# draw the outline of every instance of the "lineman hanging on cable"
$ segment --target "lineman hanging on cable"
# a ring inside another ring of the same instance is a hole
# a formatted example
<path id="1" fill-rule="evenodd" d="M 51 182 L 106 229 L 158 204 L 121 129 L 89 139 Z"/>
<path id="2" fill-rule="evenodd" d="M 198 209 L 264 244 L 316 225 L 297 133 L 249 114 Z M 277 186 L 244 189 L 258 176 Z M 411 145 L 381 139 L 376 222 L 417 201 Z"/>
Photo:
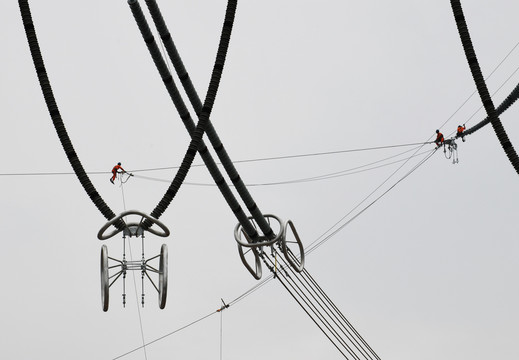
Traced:
<path id="1" fill-rule="evenodd" d="M 110 180 L 113 185 L 114 183 L 115 178 L 116 180 L 117 174 L 123 174 L 125 173 L 129 175 L 129 176 L 133 176 L 133 174 L 129 173 L 128 173 L 122 168 L 121 163 L 122 162 L 118 162 L 117 165 L 114 166 L 112 170 L 112 176 Z"/>
<path id="2" fill-rule="evenodd" d="M 459 125 L 458 124 L 456 138 L 462 137 L 461 138 L 464 143 L 465 142 L 465 138 L 464 140 L 465 134 L 462 132 L 464 132 L 466 128 L 464 123 L 463 126 Z"/>
<path id="3" fill-rule="evenodd" d="M 441 147 L 444 143 L 444 137 L 442 133 L 437 129 L 436 132 L 437 136 L 435 142 L 435 143 L 437 146 L 437 148 Z"/>

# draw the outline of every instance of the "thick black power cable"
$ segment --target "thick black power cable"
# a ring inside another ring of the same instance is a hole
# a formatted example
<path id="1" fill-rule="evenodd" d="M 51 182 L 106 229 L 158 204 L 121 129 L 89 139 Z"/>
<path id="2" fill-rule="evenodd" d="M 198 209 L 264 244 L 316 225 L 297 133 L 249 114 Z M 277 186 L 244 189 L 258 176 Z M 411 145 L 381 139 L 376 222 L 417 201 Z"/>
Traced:
<path id="1" fill-rule="evenodd" d="M 496 109 L 497 114 L 499 116 L 515 103 L 519 96 L 519 83 L 514 89 Z M 473 133 L 490 123 L 489 116 L 482 120 L 477 124 L 470 128 L 463 131 L 463 136 L 472 134 Z M 519 71 L 519 65 L 514 71 L 491 95 L 492 98 L 512 77 L 515 73 Z M 482 104 L 476 111 L 463 122 L 465 124 L 469 122 L 484 106 Z M 453 134 L 458 138 L 460 137 L 455 130 L 446 136 L 450 138 Z M 478 91 L 475 89 L 474 94 Z"/>
<path id="2" fill-rule="evenodd" d="M 519 158 L 509 139 L 499 118 L 491 98 L 479 65 L 467 26 L 466 20 L 459 0 L 451 0 L 451 4 L 454 16 L 464 51 L 474 80 L 479 94 L 488 116 L 489 120 L 493 127 L 499 141 L 516 172 L 519 174 Z"/>
<path id="3" fill-rule="evenodd" d="M 214 104 L 224 66 L 235 16 L 237 0 L 229 0 L 228 2 L 215 62 L 204 104 L 199 115 L 199 121 L 192 134 L 191 140 L 181 165 L 170 186 L 157 206 L 151 213 L 151 216 L 158 219 L 170 204 L 185 179 L 197 152 L 202 144 L 202 138 L 207 126 L 208 121 Z M 147 43 L 151 44 L 155 42 L 153 37 L 150 32 L 146 34 L 149 29 L 145 21 L 144 15 L 137 0 L 127 0 L 132 12 Z M 144 230 L 152 224 L 150 222 L 144 221 L 143 226 Z M 163 81 L 168 84 L 173 81 L 171 76 Z M 182 116 L 188 111 L 186 110 Z"/>
<path id="4" fill-rule="evenodd" d="M 468 97 L 454 112 L 454 113 L 449 116 L 445 122 L 438 127 L 440 129 L 450 121 L 472 97 L 472 96 L 478 92 L 475 89 Z M 490 73 L 485 80 L 488 80 L 497 70 L 513 52 L 519 45 L 519 41 L 513 47 Z M 476 129 L 468 129 L 464 131 L 465 134 L 469 134 L 488 124 L 490 122 L 485 119 L 478 124 Z M 507 108 L 513 104 L 517 98 L 513 96 L 514 90 L 509 96 L 509 105 L 505 108 Z M 509 77 L 505 82 L 506 83 L 517 70 L 517 68 Z M 474 114 L 465 122 L 467 122 L 476 114 Z M 449 136 L 457 132 L 453 131 Z M 498 106 L 498 112 L 500 116 L 499 110 Z M 504 101 L 501 105 L 504 105 Z M 503 83 L 501 87 L 505 84 Z"/>
<path id="5" fill-rule="evenodd" d="M 506 110 L 516 101 L 519 96 L 519 83 L 514 89 L 501 104 L 496 110 L 499 116 Z M 487 125 L 490 121 L 488 116 L 483 120 L 479 122 L 479 123 L 464 131 L 464 135 L 469 135 L 474 132 Z M 485 81 L 489 79 L 495 72 L 505 61 L 519 45 L 519 42 L 515 44 L 515 45 L 500 62 L 491 72 L 485 79 Z M 503 87 L 506 82 L 519 70 L 519 66 L 498 89 L 491 95 L 493 96 L 497 91 Z M 470 120 L 479 110 L 479 109 L 468 119 Z M 476 89 L 471 96 L 477 92 Z"/>
<path id="6" fill-rule="evenodd" d="M 240 195 L 247 208 L 267 239 L 276 236 L 244 184 L 211 122 L 208 118 L 206 130 L 207 135 L 212 145 L 237 191 Z M 203 111 L 203 105 L 186 70 L 168 29 L 158 6 L 155 0 L 145 0 L 151 15 L 177 73 L 196 113 L 199 114 Z M 246 224 L 240 222 L 244 229 Z"/>
<path id="7" fill-rule="evenodd" d="M 498 116 L 505 112 L 509 107 L 515 103 L 519 97 L 519 83 L 498 107 L 497 107 L 496 111 Z M 464 131 L 464 135 L 469 135 L 477 131 L 486 125 L 491 122 L 490 118 L 488 115 L 487 117 L 475 125 L 468 129 Z"/>
<path id="8" fill-rule="evenodd" d="M 195 124 L 180 94 L 167 65 L 161 53 L 139 4 L 137 0 L 129 1 L 131 10 L 154 63 L 175 106 L 189 134 L 193 138 L 196 128 Z M 242 209 L 226 182 L 202 139 L 201 138 L 198 150 L 203 160 L 220 191 L 240 223 L 243 225 L 244 229 L 251 238 L 256 238 L 258 234 L 248 220 L 247 216 Z M 198 113 L 199 119 L 201 122 L 201 113 Z M 226 21 L 231 20 L 226 18 Z"/>
<path id="9" fill-rule="evenodd" d="M 64 124 L 57 104 L 52 89 L 47 73 L 35 31 L 28 0 L 18 0 L 24 27 L 33 61 L 44 98 L 46 104 L 58 136 L 67 157 L 76 175 L 88 196 L 106 219 L 110 220 L 115 217 L 115 213 L 111 210 L 99 194 L 90 180 L 83 167 L 73 146 Z M 119 229 L 124 228 L 124 222 L 120 220 L 113 225 Z"/>
<path id="10" fill-rule="evenodd" d="M 59 138 L 67 156 L 80 182 L 91 199 L 101 212 L 109 220 L 116 216 L 101 197 L 89 179 L 81 164 L 73 147 L 64 125 L 52 92 L 37 40 L 27 0 L 19 0 L 20 9 L 29 45 L 44 97 Z M 150 215 L 158 219 L 171 202 L 186 176 L 198 148 L 204 132 L 204 128 L 213 106 L 222 73 L 231 33 L 236 7 L 236 1 L 229 1 L 227 9 L 215 63 L 207 95 L 200 116 L 200 121 L 193 133 L 192 140 L 176 176 L 162 199 Z M 124 222 L 120 220 L 114 225 L 120 229 L 124 227 Z M 151 226 L 150 221 L 146 221 L 142 224 L 144 228 Z M 130 5 L 135 1 L 129 0 Z"/>
<path id="11" fill-rule="evenodd" d="M 73 148 L 69 148 L 68 150 L 72 149 L 71 150 L 73 154 L 72 155 L 72 159 L 71 161 L 71 156 L 69 156 L 69 153 L 65 147 L 64 145 L 65 150 L 73 167 L 74 167 L 74 156 L 77 160 L 77 156 L 74 151 Z M 81 183 L 83 184 L 83 182 L 79 174 L 78 173 L 78 178 L 79 178 Z M 38 66 L 36 66 L 36 68 L 39 75 L 40 73 Z M 51 112 L 51 117 L 52 115 L 52 111 L 49 106 L 49 112 Z M 44 97 L 45 95 L 45 90 L 43 90 L 43 86 L 42 84 L 42 89 L 44 92 Z M 87 191 L 87 193 L 89 193 L 85 186 L 86 185 L 83 185 Z M 489 114 L 490 118 L 492 118 L 492 114 Z M 97 205 L 96 200 L 95 202 L 93 198 L 94 203 Z M 81 167 L 82 170 L 82 167 L 80 163 L 79 164 Z M 492 120 L 491 122 L 494 124 L 494 123 Z M 55 124 L 56 128 L 58 127 Z M 26 28 L 27 30 L 27 26 L 26 24 Z M 57 108 L 56 106 L 56 110 L 57 112 Z M 488 110 L 487 108 L 487 112 L 489 112 Z M 58 110 L 58 114 L 59 116 L 59 112 Z M 202 133 L 203 135 L 203 131 L 202 129 Z M 59 132 L 58 130 L 58 134 L 59 136 Z M 209 112 L 207 113 L 210 113 L 210 109 Z M 206 116 L 209 117 L 209 115 Z M 30 43 L 30 38 L 29 41 Z M 469 62 L 470 64 L 470 59 Z M 54 117 L 53 120 L 54 122 Z M 61 135 L 60 138 L 61 140 Z M 505 150 L 506 152 L 506 147 Z M 88 195 L 90 196 L 90 194 Z M 92 199 L 92 195 L 91 197 Z M 29 39 L 29 36 L 28 37 Z M 495 109 L 494 110 L 495 112 Z M 65 133 L 66 135 L 66 132 Z M 506 137 L 506 134 L 505 135 Z M 499 138 L 499 135 L 498 136 Z M 79 160 L 78 161 L 79 163 Z M 84 173 L 84 170 L 83 171 Z M 77 172 L 76 173 L 77 175 Z M 88 177 L 87 178 L 88 180 Z"/>

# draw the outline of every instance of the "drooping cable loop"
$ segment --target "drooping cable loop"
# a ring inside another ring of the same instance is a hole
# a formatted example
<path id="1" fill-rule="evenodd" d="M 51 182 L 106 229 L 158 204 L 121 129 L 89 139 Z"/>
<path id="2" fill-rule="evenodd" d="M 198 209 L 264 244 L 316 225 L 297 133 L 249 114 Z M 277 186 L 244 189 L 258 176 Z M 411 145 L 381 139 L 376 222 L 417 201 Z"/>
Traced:
<path id="1" fill-rule="evenodd" d="M 210 120 L 208 118 L 206 131 L 209 139 L 233 184 L 256 222 L 266 238 L 271 239 L 276 236 L 243 182 Z M 199 115 L 203 112 L 203 105 L 198 94 L 184 65 L 165 22 L 158 6 L 156 0 L 145 0 L 158 32 L 165 46 L 171 61 L 196 113 Z M 243 226 L 247 225 L 242 223 Z"/>
<path id="2" fill-rule="evenodd" d="M 95 205 L 106 219 L 110 220 L 115 217 L 115 214 L 104 201 L 90 180 L 83 167 L 73 146 L 70 138 L 67 132 L 51 87 L 37 38 L 35 29 L 32 18 L 28 0 L 19 0 L 19 5 L 23 23 L 33 61 L 44 98 L 46 104 L 56 131 L 66 155 L 77 177 L 87 194 Z M 120 230 L 125 224 L 121 221 L 114 223 L 114 226 Z"/>
<path id="3" fill-rule="evenodd" d="M 474 80 L 479 94 L 489 119 L 489 121 L 492 125 L 499 141 L 516 172 L 519 174 L 519 158 L 509 139 L 499 118 L 490 95 L 485 81 L 480 68 L 470 36 L 465 18 L 463 12 L 460 0 L 451 0 L 451 4 L 454 16 L 464 51 Z"/>
<path id="4" fill-rule="evenodd" d="M 82 166 L 67 133 L 52 92 L 37 40 L 27 0 L 19 0 L 20 9 L 29 45 L 44 97 L 60 141 L 73 168 L 84 189 L 103 215 L 109 220 L 113 219 L 115 215 L 104 201 L 96 190 Z M 229 1 L 217 55 L 206 99 L 200 117 L 199 125 L 193 131 L 192 139 L 181 166 L 167 192 L 151 214 L 155 218 L 159 218 L 171 202 L 181 185 L 187 174 L 205 130 L 205 125 L 212 109 L 218 88 L 224 64 L 230 38 L 236 7 L 236 1 Z M 124 222 L 119 221 L 113 225 L 118 229 L 124 228 Z M 181 112 L 181 116 L 185 116 L 187 109 L 184 105 L 185 111 Z M 144 227 L 146 228 L 152 225 L 145 221 Z M 129 0 L 130 5 L 136 1 Z"/>
<path id="5" fill-rule="evenodd" d="M 362 165 L 330 173 L 303 178 L 287 180 L 256 183 L 247 183 L 246 186 L 250 187 L 273 186 L 277 185 L 300 184 L 332 179 L 347 176 L 353 175 L 379 169 L 388 166 L 406 161 L 410 158 L 413 158 L 430 152 L 429 150 L 422 152 L 400 159 L 384 163 L 383 162 L 400 156 L 405 153 L 413 151 L 413 149 L 379 160 Z M 151 181 L 170 183 L 170 180 L 147 176 L 135 175 L 136 178 Z M 213 183 L 191 182 L 184 182 L 184 185 L 201 186 L 217 186 Z"/>
<path id="6" fill-rule="evenodd" d="M 159 218 L 169 205 L 178 191 L 187 174 L 197 152 L 202 145 L 202 138 L 206 128 L 208 120 L 214 104 L 224 66 L 231 35 L 235 14 L 237 4 L 237 0 L 229 0 L 227 6 L 226 13 L 215 62 L 213 69 L 209 86 L 202 110 L 199 116 L 199 121 L 196 127 L 192 132 L 191 139 L 188 149 L 174 179 L 162 199 L 150 215 L 155 218 Z M 158 59 L 163 59 L 145 20 L 144 15 L 137 0 L 129 0 L 128 2 L 140 30 L 156 64 Z M 189 113 L 183 102 L 177 90 L 171 87 L 167 90 L 175 92 L 172 98 L 176 106 L 182 119 L 189 117 Z M 172 83 L 173 79 L 171 75 L 162 78 L 165 84 Z M 164 74 L 168 73 L 167 66 L 160 72 Z M 156 46 L 149 46 L 152 44 Z"/>

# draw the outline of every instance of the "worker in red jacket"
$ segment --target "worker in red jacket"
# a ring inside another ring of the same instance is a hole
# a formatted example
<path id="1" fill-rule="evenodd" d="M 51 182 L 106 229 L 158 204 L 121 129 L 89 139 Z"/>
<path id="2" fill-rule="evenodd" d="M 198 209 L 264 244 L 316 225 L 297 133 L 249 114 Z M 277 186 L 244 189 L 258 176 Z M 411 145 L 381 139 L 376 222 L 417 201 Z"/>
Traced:
<path id="1" fill-rule="evenodd" d="M 444 142 L 444 137 L 442 133 L 438 130 L 436 130 L 437 137 L 436 138 L 435 142 L 437 146 L 438 147 L 442 146 Z"/>
<path id="2" fill-rule="evenodd" d="M 463 126 L 459 125 L 458 125 L 456 137 L 461 137 L 463 142 L 465 142 L 464 137 L 465 136 L 463 132 L 464 132 L 466 128 L 464 123 L 464 125 Z"/>
<path id="3" fill-rule="evenodd" d="M 122 162 L 118 162 L 118 164 L 113 167 L 112 172 L 112 177 L 110 180 L 113 185 L 114 183 L 114 181 L 117 176 L 118 173 L 125 173 L 126 171 L 122 168 L 121 163 Z"/>

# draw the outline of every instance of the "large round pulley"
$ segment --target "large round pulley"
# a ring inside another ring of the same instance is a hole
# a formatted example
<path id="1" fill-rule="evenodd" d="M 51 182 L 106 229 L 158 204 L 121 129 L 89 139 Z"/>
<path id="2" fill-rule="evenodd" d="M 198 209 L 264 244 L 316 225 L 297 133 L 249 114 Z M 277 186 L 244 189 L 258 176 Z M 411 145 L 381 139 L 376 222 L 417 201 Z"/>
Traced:
<path id="1" fill-rule="evenodd" d="M 168 275 L 168 249 L 166 244 L 162 244 L 159 261 L 159 272 L 158 291 L 158 295 L 159 305 L 160 309 L 164 309 L 166 302 L 167 293 Z"/>
<path id="2" fill-rule="evenodd" d="M 103 311 L 107 312 L 109 305 L 109 276 L 108 261 L 108 257 L 107 246 L 103 245 L 101 249 L 100 265 L 101 285 L 101 293 L 102 305 Z"/>
<path id="3" fill-rule="evenodd" d="M 270 224 L 271 219 L 276 222 L 279 229 L 276 235 L 272 238 L 268 238 L 264 236 L 259 236 L 253 241 L 247 234 L 240 223 L 237 224 L 234 231 L 234 236 L 239 245 L 246 247 L 254 247 L 269 246 L 274 244 L 279 241 L 283 237 L 283 233 L 284 229 L 280 218 L 274 215 L 269 214 L 265 214 L 264 217 Z M 253 217 L 247 218 L 251 221 L 253 221 Z M 245 238 L 243 240 L 242 236 Z"/>
<path id="4" fill-rule="evenodd" d="M 258 250 L 257 248 L 246 248 L 245 253 L 242 246 L 238 242 L 238 248 L 239 254 L 243 264 L 252 275 L 255 279 L 259 280 L 262 276 L 262 272 L 261 261 Z M 254 265 L 251 265 L 247 259 L 247 257 L 254 257 L 250 262 Z"/>
<path id="5" fill-rule="evenodd" d="M 298 234 L 292 221 L 288 220 L 284 226 L 284 235 L 281 244 L 282 251 L 287 261 L 292 267 L 296 272 L 301 272 L 304 268 L 304 263 L 305 259 L 304 254 L 304 248 Z M 295 246 L 293 245 L 297 245 L 298 251 L 300 255 L 300 259 L 297 259 L 295 252 L 291 250 L 290 246 Z M 289 236 L 291 232 L 292 236 Z M 288 230 L 292 230 L 289 232 Z"/>

